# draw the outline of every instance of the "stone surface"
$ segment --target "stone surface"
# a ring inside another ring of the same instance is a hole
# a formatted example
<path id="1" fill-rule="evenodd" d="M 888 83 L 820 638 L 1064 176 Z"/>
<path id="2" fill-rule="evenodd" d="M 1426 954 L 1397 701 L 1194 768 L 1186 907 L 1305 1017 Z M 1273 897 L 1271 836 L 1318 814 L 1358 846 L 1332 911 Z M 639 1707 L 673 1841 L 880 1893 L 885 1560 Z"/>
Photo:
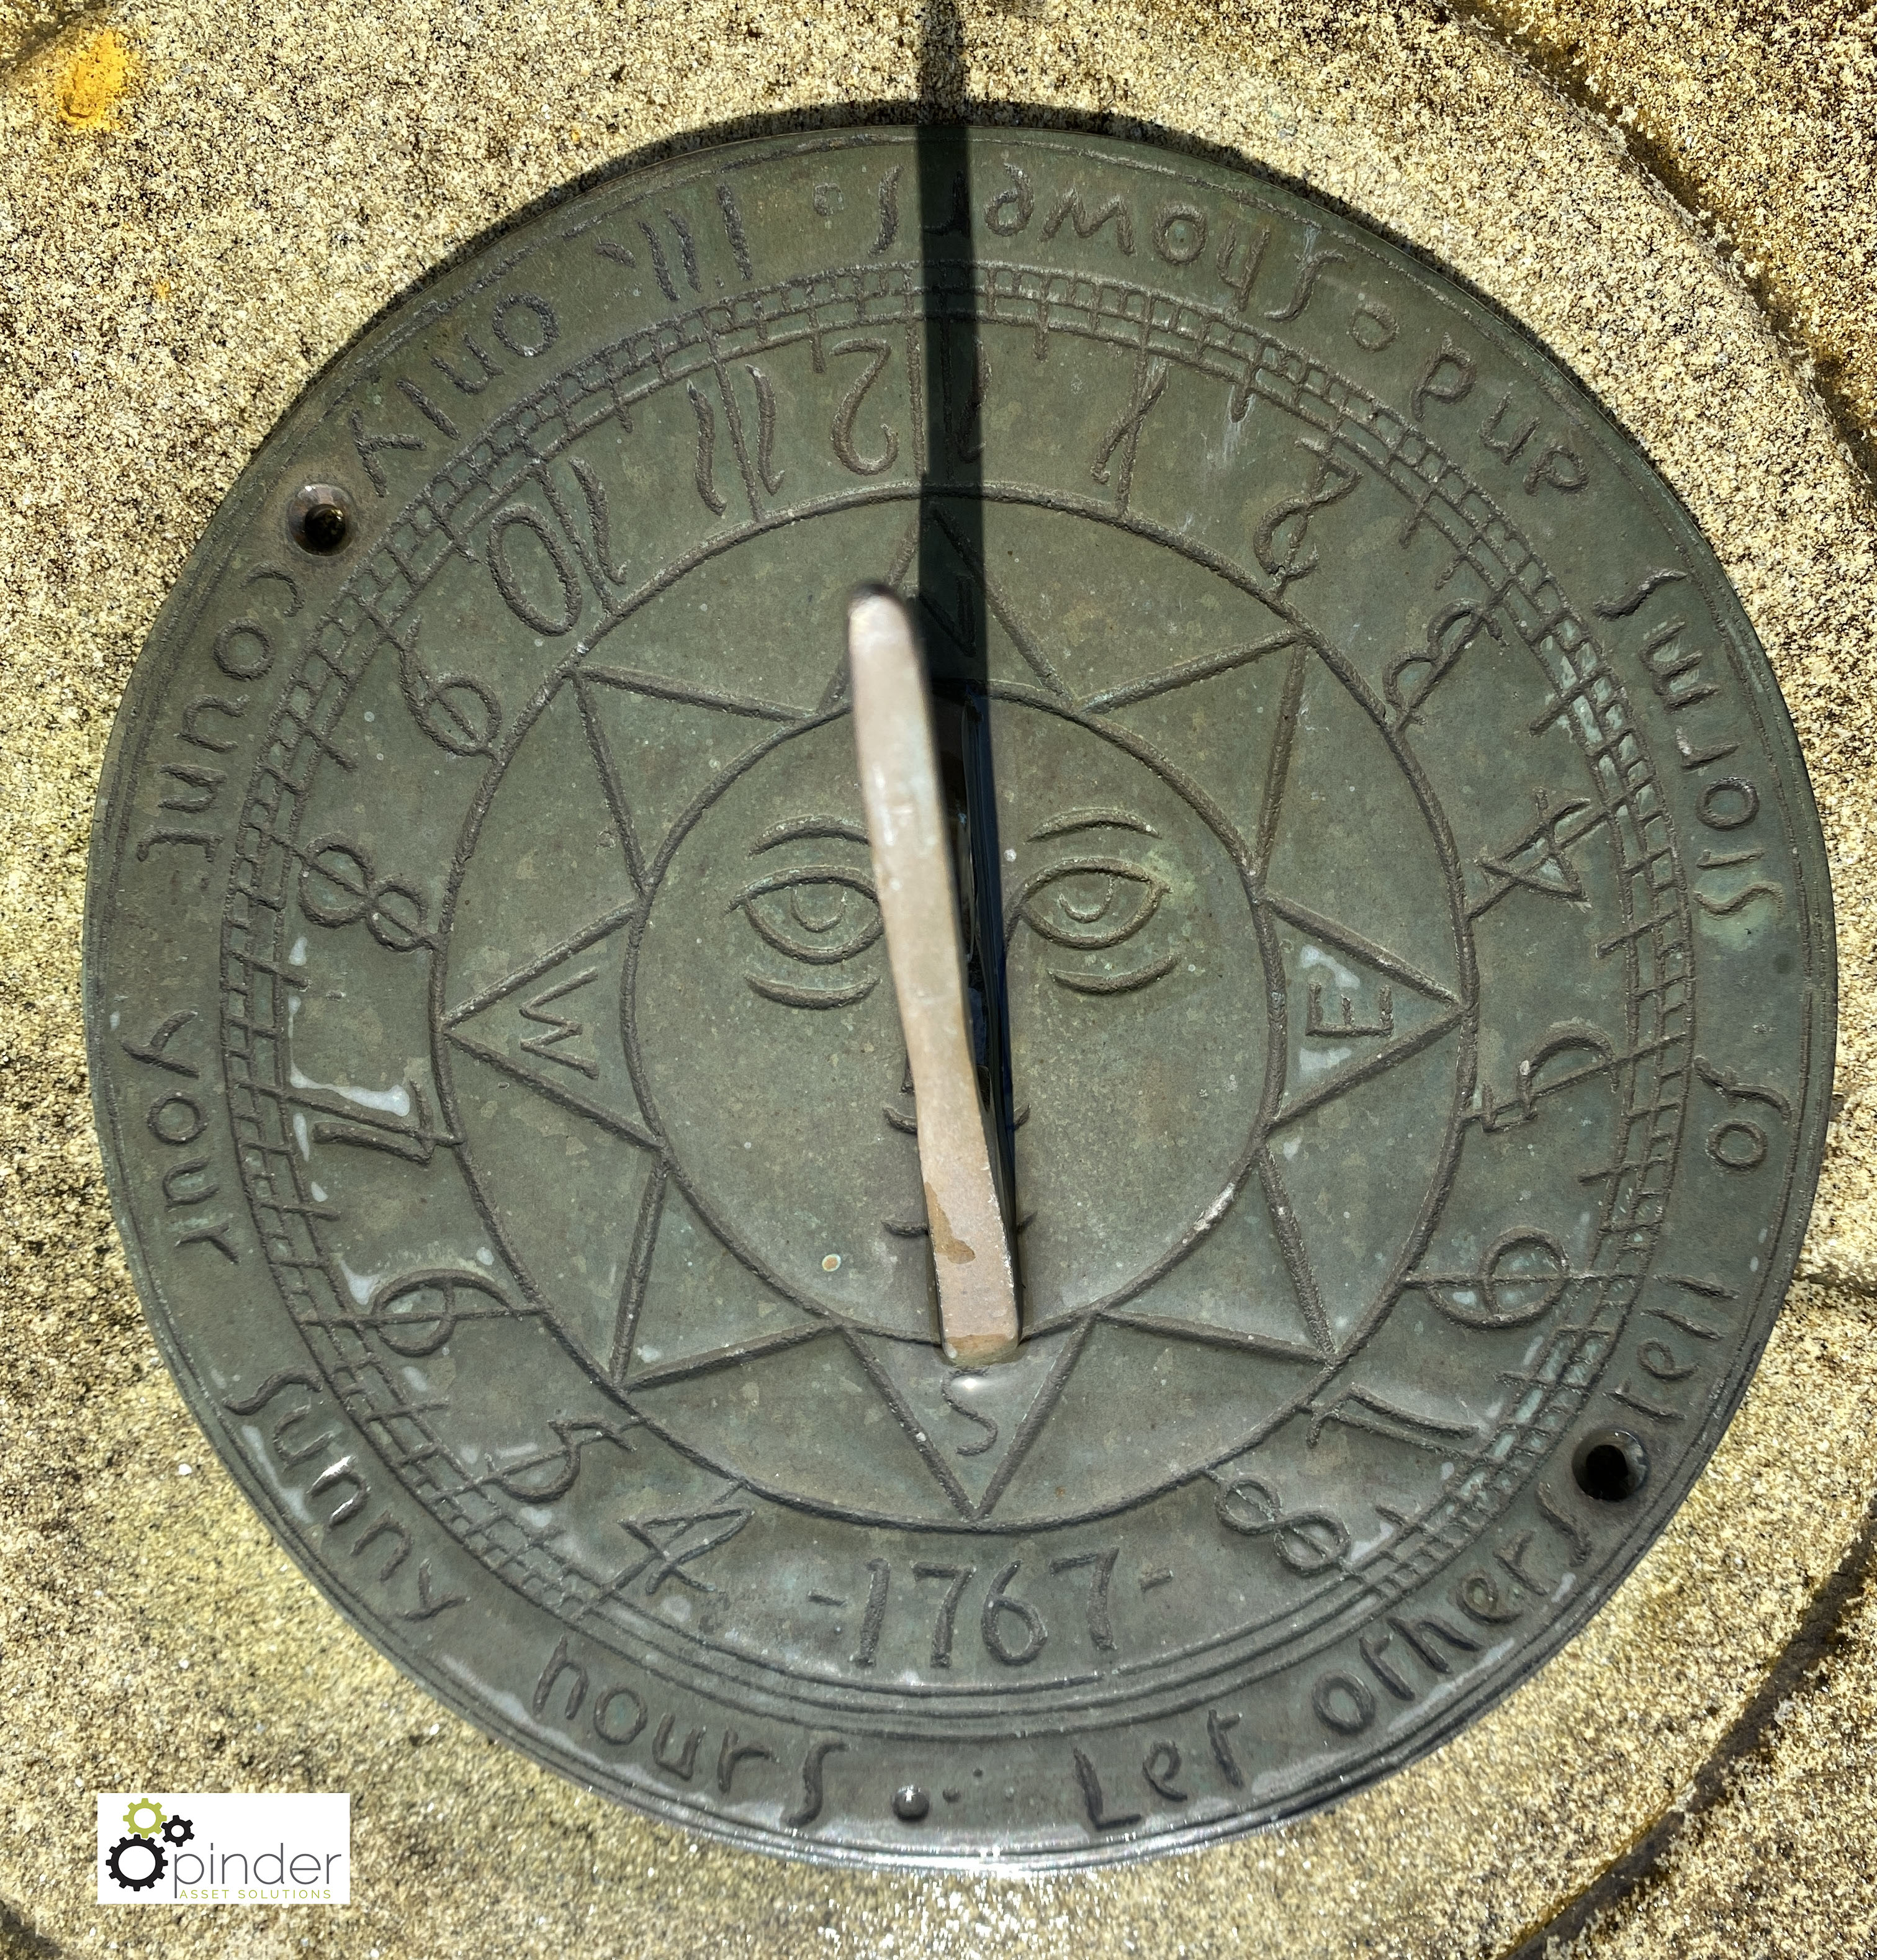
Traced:
<path id="1" fill-rule="evenodd" d="M 1859 1587 L 1877 1405 L 1877 1023 L 1871 1001 L 1873 537 L 1869 485 L 1850 455 L 1877 391 L 1868 326 L 1872 24 L 1826 8 L 1213 5 L 972 5 L 936 59 L 911 8 L 708 4 L 135 7 L 70 19 L 42 1 L 0 11 L 14 65 L 0 106 L 0 458 L 8 545 L 0 601 L 0 741 L 11 821 L 0 879 L 4 995 L 0 1229 L 9 1337 L 0 1364 L 0 1939 L 21 1952 L 377 1952 L 933 1953 L 1506 1955 L 1551 1923 L 1583 1954 L 1821 1953 L 1867 1946 L 1873 1903 L 1863 1857 L 1877 1804 L 1859 1741 L 1877 1693 L 1877 1627 Z M 76 955 L 90 807 L 114 702 L 151 618 L 205 519 L 266 429 L 319 368 L 432 263 L 555 186 L 704 131 L 733 134 L 908 106 L 926 92 L 1218 148 L 1312 185 L 1449 266 L 1541 335 L 1643 443 L 1716 546 L 1779 671 L 1814 774 L 1837 882 L 1843 1004 L 1839 1121 L 1798 1285 L 1741 1415 L 1678 1519 L 1594 1626 L 1512 1701 L 1433 1758 L 1328 1815 L 1236 1846 L 1128 1873 L 1029 1884 L 830 1874 L 705 1847 L 556 1781 L 443 1713 L 356 1639 L 276 1551 L 197 1437 L 145 1332 L 109 1221 L 84 1093 Z M 121 1914 L 90 1905 L 91 1789 L 132 1784 L 352 1790 L 359 1904 L 343 1912 Z M 1702 204 L 1745 265 L 1720 253 L 1676 197 Z M 1638 1840 L 1667 1847 L 1637 1883 L 1620 1863 Z"/>

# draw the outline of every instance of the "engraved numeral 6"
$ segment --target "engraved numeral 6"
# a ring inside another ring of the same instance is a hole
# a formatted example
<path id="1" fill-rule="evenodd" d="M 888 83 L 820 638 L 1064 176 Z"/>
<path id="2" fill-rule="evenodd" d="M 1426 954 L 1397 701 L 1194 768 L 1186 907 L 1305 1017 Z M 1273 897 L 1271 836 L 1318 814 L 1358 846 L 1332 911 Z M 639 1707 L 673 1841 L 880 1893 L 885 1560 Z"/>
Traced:
<path id="1" fill-rule="evenodd" d="M 1020 1561 L 1012 1561 L 1001 1572 L 991 1586 L 982 1612 L 981 1626 L 985 1647 L 996 1659 L 1009 1666 L 1022 1666 L 1034 1659 L 1041 1652 L 1048 1637 L 1043 1620 L 1034 1605 L 1009 1593 L 1007 1589 L 1020 1570 Z M 1014 1621 L 1021 1631 L 1020 1639 L 1013 1644 L 1007 1621 Z"/>
<path id="2" fill-rule="evenodd" d="M 501 708 L 492 689 L 472 676 L 450 674 L 434 676 L 415 652 L 413 640 L 402 648 L 399 668 L 400 687 L 413 718 L 423 732 L 448 753 L 462 757 L 491 754 L 501 724 Z"/>

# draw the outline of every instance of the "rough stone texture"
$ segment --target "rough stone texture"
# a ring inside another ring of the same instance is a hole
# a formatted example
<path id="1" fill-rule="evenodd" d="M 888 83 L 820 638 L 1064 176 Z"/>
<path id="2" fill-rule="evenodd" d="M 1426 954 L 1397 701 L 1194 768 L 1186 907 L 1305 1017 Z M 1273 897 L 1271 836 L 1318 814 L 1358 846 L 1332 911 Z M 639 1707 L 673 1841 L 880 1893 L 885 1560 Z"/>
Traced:
<path id="1" fill-rule="evenodd" d="M 1561 91 L 1615 119 L 1635 152 L 1701 224 L 1812 371 L 1812 377 L 1866 473 L 1877 464 L 1877 323 L 1868 306 L 1872 222 L 1867 193 L 1877 162 L 1877 127 L 1866 112 L 1877 78 L 1877 13 L 1868 8 L 1743 4 L 1699 10 L 1602 0 L 1582 4 L 1481 0 L 1475 11 L 1538 62 Z"/>
<path id="2" fill-rule="evenodd" d="M 1568 1951 L 1619 1960 L 1652 1960 L 1652 1955 L 1768 1953 L 1865 1955 L 1877 1950 L 1877 1883 L 1867 1858 L 1870 1820 L 1877 1810 L 1877 1764 L 1869 1745 L 1870 1710 L 1877 1696 L 1877 1598 L 1869 1589 L 1843 1628 L 1839 1653 L 1819 1668 L 1806 1691 L 1780 1701 L 1769 1744 L 1734 1769 L 1726 1802 L 1693 1825 L 1662 1882 Z"/>
<path id="3" fill-rule="evenodd" d="M 1870 485 L 1854 460 L 1877 413 L 1877 343 L 1869 323 L 1874 23 L 1827 5 L 1481 4 L 1465 11 L 1358 1 L 966 0 L 962 35 L 909 8 L 771 0 L 157 0 L 77 15 L 60 0 L 0 1 L 0 751 L 9 816 L 0 884 L 0 1256 L 8 1316 L 0 1380 L 0 1951 L 145 1953 L 844 1955 L 1505 1955 L 1549 1926 L 1581 1955 L 1848 1954 L 1871 1950 L 1877 1779 L 1861 1740 L 1877 1699 L 1877 1607 L 1859 1591 L 1877 1443 L 1877 1041 L 1869 846 L 1877 590 Z M 145 1335 L 111 1227 L 86 1100 L 76 960 L 89 812 L 113 707 L 149 621 L 205 518 L 267 428 L 317 369 L 432 264 L 559 185 L 681 141 L 908 107 L 926 91 L 1217 147 L 1308 182 L 1450 266 L 1546 339 L 1646 446 L 1714 541 L 1778 667 L 1815 777 L 1837 881 L 1844 1003 L 1838 1122 L 1803 1270 L 1743 1412 L 1675 1525 L 1594 1626 L 1522 1691 L 1436 1757 L 1325 1816 L 1235 1846 L 1131 1872 L 1031 1884 L 826 1873 L 708 1847 L 577 1792 L 445 1715 L 367 1649 L 277 1551 L 194 1431 Z M 352 1790 L 358 1904 L 345 1911 L 110 1910 L 91 1904 L 91 1789 L 132 1785 Z"/>

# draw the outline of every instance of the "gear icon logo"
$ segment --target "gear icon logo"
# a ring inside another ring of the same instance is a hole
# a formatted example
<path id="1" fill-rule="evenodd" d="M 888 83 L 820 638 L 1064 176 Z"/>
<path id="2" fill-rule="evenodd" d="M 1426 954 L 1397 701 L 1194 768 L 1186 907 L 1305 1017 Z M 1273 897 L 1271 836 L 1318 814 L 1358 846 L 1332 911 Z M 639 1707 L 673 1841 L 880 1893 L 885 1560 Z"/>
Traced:
<path id="1" fill-rule="evenodd" d="M 191 1819 L 168 1812 L 163 1802 L 149 1796 L 132 1799 L 122 1816 L 126 1833 L 104 1855 L 104 1866 L 108 1876 L 123 1892 L 141 1893 L 152 1888 L 170 1868 L 172 1852 L 190 1844 L 196 1834 Z"/>
<path id="2" fill-rule="evenodd" d="M 133 1834 L 120 1838 L 107 1856 L 107 1868 L 112 1879 L 126 1890 L 142 1891 L 154 1885 L 167 1868 L 168 1860 L 165 1852 L 147 1835 Z M 125 1868 L 127 1857 L 132 1869 Z M 147 1860 L 148 1869 L 141 1869 Z"/>

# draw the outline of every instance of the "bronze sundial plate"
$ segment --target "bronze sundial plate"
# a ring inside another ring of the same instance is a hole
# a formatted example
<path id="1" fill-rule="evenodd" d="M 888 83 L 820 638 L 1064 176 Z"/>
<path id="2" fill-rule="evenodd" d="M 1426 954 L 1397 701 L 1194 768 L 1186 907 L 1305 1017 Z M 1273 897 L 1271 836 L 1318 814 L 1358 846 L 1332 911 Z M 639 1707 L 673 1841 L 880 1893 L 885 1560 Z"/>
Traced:
<path id="1" fill-rule="evenodd" d="M 1768 667 L 1714 558 L 1669 491 L 1566 374 L 1475 298 L 1344 218 L 1233 169 L 1090 137 L 882 129 L 694 153 L 542 214 L 399 308 L 307 396 L 228 497 L 151 639 L 116 729 L 98 819 L 86 940 L 91 1059 L 119 1217 L 157 1337 L 206 1431 L 293 1554 L 371 1639 L 460 1712 L 573 1777 L 676 1822 L 752 1845 L 830 1860 L 1071 1864 L 1191 1845 L 1315 1806 L 1424 1752 L 1505 1692 L 1584 1622 L 1664 1523 L 1735 1408 L 1791 1272 L 1822 1145 L 1834 1007 L 1825 858 L 1799 756 Z M 970 1374 L 938 1348 L 912 1101 L 874 901 L 840 664 L 844 601 L 864 579 L 911 593 L 936 663 L 976 664 L 988 688 L 1004 898 L 1026 1339 L 1016 1360 Z"/>

